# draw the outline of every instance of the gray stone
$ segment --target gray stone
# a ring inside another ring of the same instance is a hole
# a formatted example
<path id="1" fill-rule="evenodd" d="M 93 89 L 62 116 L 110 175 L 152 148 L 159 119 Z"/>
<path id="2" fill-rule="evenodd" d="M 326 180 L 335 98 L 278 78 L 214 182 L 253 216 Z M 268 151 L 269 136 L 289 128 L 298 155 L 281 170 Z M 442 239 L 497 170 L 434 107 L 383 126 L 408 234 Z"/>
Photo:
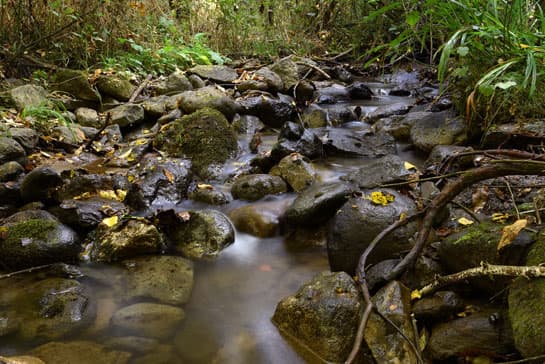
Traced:
<path id="1" fill-rule="evenodd" d="M 232 210 L 228 214 L 230 219 L 237 229 L 239 231 L 263 238 L 275 236 L 277 235 L 281 217 L 284 215 L 287 207 L 287 201 L 264 201 L 238 207 Z"/>
<path id="2" fill-rule="evenodd" d="M 13 161 L 2 164 L 0 164 L 0 182 L 3 182 L 12 181 L 25 172 L 24 168 L 18 163 L 14 161 Z"/>
<path id="3" fill-rule="evenodd" d="M 393 281 L 381 289 L 373 296 L 372 300 L 375 305 L 378 312 L 395 324 L 397 328 L 402 331 L 405 337 L 396 330 L 391 330 L 391 324 L 374 312 L 370 315 L 365 331 L 364 338 L 377 363 L 383 363 L 396 364 L 401 363 L 410 364 L 418 362 L 416 357 L 406 338 L 414 342 L 414 333 L 411 316 L 411 305 L 410 290 L 397 281 Z"/>
<path id="4" fill-rule="evenodd" d="M 77 123 L 83 126 L 87 126 L 96 128 L 100 128 L 102 126 L 100 122 L 99 116 L 96 110 L 90 108 L 80 107 L 75 110 L 76 119 Z"/>
<path id="5" fill-rule="evenodd" d="M 456 293 L 452 291 L 437 291 L 433 295 L 424 297 L 414 303 L 413 308 L 413 312 L 416 318 L 420 322 L 428 322 L 426 323 L 443 321 L 459 312 L 463 311 L 465 304 L 461 297 Z"/>
<path id="6" fill-rule="evenodd" d="M 112 97 L 117 100 L 124 101 L 128 101 L 132 95 L 136 88 L 130 81 L 124 78 L 117 75 L 102 75 L 98 77 L 96 82 L 96 86 L 101 93 Z"/>
<path id="7" fill-rule="evenodd" d="M 412 142 L 418 149 L 429 152 L 435 145 L 442 145 L 461 144 L 467 140 L 467 127 L 465 122 L 462 117 L 453 114 L 449 111 L 445 111 L 436 113 L 428 112 L 418 112 L 419 121 L 418 119 L 411 129 L 410 136 Z M 414 118 L 415 115 L 408 114 L 408 117 Z"/>
<path id="8" fill-rule="evenodd" d="M 321 139 L 324 144 L 323 148 L 327 155 L 337 156 L 360 157 L 376 158 L 388 155 L 395 154 L 396 150 L 395 141 L 389 134 L 381 133 L 373 133 L 366 131 L 357 131 L 346 129 L 335 128 L 333 129 L 325 129 L 320 131 Z"/>
<path id="9" fill-rule="evenodd" d="M 165 339 L 172 335 L 177 327 L 185 316 L 183 309 L 174 306 L 152 303 L 139 303 L 124 307 L 114 313 L 111 323 L 114 328 L 123 332 L 135 335 L 152 338 Z"/>
<path id="10" fill-rule="evenodd" d="M 85 135 L 83 131 L 78 127 L 75 124 L 67 126 L 62 125 L 54 127 L 51 131 L 50 136 L 63 143 L 75 146 L 81 144 L 85 139 Z"/>
<path id="11" fill-rule="evenodd" d="M 36 168 L 27 174 L 24 178 L 21 184 L 21 195 L 26 202 L 37 201 L 45 201 L 50 200 L 56 188 L 63 183 L 61 176 L 52 168 L 46 166 Z"/>
<path id="12" fill-rule="evenodd" d="M 99 226 L 91 253 L 91 258 L 93 261 L 106 262 L 111 262 L 146 254 L 150 254 L 159 253 L 164 247 L 163 237 L 156 227 L 150 223 L 144 220 L 129 219 L 111 227 L 105 226 L 103 227 Z"/>
<path id="13" fill-rule="evenodd" d="M 255 73 L 256 76 L 264 81 L 271 92 L 277 92 L 283 90 L 284 84 L 281 77 L 277 73 L 273 71 L 268 67 L 263 67 L 258 70 Z"/>
<path id="14" fill-rule="evenodd" d="M 233 69 L 227 66 L 221 65 L 198 65 L 193 67 L 188 70 L 189 73 L 197 74 L 199 76 L 204 79 L 208 79 L 220 83 L 232 83 L 238 76 L 237 72 Z"/>
<path id="15" fill-rule="evenodd" d="M 328 122 L 328 115 L 327 111 L 322 108 L 318 105 L 312 104 L 304 110 L 302 117 L 303 123 L 306 127 L 311 128 L 316 128 L 323 127 L 327 126 Z"/>
<path id="16" fill-rule="evenodd" d="M 193 88 L 193 89 L 197 89 L 202 88 L 206 86 L 206 84 L 198 75 L 194 74 L 188 76 L 188 80 L 189 80 Z"/>
<path id="17" fill-rule="evenodd" d="M 170 110 L 170 108 L 168 104 L 171 99 L 167 96 L 163 95 L 161 96 L 153 97 L 146 100 L 142 102 L 142 107 L 144 108 L 145 114 L 147 119 L 157 119 L 162 116 Z"/>
<path id="18" fill-rule="evenodd" d="M 294 225 L 309 225 L 313 226 L 322 224 L 333 216 L 336 212 L 347 200 L 353 191 L 351 187 L 344 183 L 335 182 L 322 185 L 318 184 L 310 187 L 305 190 L 295 199 L 286 212 L 285 218 L 288 223 Z"/>
<path id="19" fill-rule="evenodd" d="M 274 72 L 282 79 L 283 87 L 283 91 L 286 92 L 292 87 L 296 85 L 299 80 L 299 76 L 298 71 L 297 64 L 289 58 L 284 58 L 269 66 L 270 70 Z"/>
<path id="20" fill-rule="evenodd" d="M 100 344 L 89 341 L 72 341 L 70 342 L 51 342 L 38 347 L 31 351 L 32 355 L 36 356 L 43 360 L 48 364 L 65 364 L 69 363 L 88 364 L 127 364 L 132 355 L 128 352 L 112 350 Z"/>
<path id="21" fill-rule="evenodd" d="M 47 91 L 43 87 L 29 84 L 21 86 L 9 90 L 9 95 L 15 107 L 20 111 L 26 108 L 31 107 L 37 107 L 42 105 L 47 102 Z"/>
<path id="22" fill-rule="evenodd" d="M 327 244 L 330 267 L 334 271 L 344 271 L 350 274 L 354 273 L 360 256 L 370 243 L 378 234 L 392 223 L 398 220 L 402 214 L 410 215 L 416 212 L 416 205 L 411 199 L 394 190 L 386 189 L 364 190 L 362 196 L 349 199 L 334 216 Z M 409 250 L 413 247 L 412 237 L 416 230 L 416 223 L 412 222 L 387 235 L 376 248 L 372 251 L 367 260 L 368 264 L 373 264 L 385 259 L 396 258 L 404 252 Z M 392 202 L 384 201 L 385 205 L 371 201 L 371 193 L 381 193 L 384 198 L 391 196 Z"/>
<path id="23" fill-rule="evenodd" d="M 145 116 L 144 109 L 141 105 L 137 104 L 125 104 L 115 107 L 109 111 L 111 115 L 111 124 L 117 124 L 121 127 L 129 126 L 143 122 Z"/>
<path id="24" fill-rule="evenodd" d="M 52 85 L 52 89 L 64 92 L 82 100 L 94 102 L 100 102 L 101 100 L 100 94 L 91 86 L 88 80 L 88 73 L 81 71 L 66 69 L 64 69 L 57 72 L 54 76 L 54 82 Z"/>
<path id="25" fill-rule="evenodd" d="M 254 96 L 238 99 L 239 104 L 241 105 L 245 113 L 259 117 L 262 122 L 266 125 L 275 128 L 281 127 L 287 121 L 292 120 L 295 115 L 295 105 L 293 100 L 290 96 L 279 94 L 275 97 L 267 95 Z"/>
<path id="26" fill-rule="evenodd" d="M 323 157 L 324 153 L 322 142 L 318 134 L 316 134 L 314 130 L 309 129 L 305 129 L 299 124 L 292 122 L 287 122 L 283 125 L 278 138 L 278 142 L 273 145 L 270 155 L 274 162 L 278 162 L 283 158 L 293 153 L 297 153 L 311 159 L 316 158 Z"/>
<path id="27" fill-rule="evenodd" d="M 167 79 L 159 83 L 156 87 L 156 93 L 159 95 L 169 95 L 186 91 L 191 90 L 194 88 L 190 81 L 182 71 L 175 71 L 168 76 Z"/>
<path id="28" fill-rule="evenodd" d="M 425 163 L 427 169 L 437 168 L 441 167 L 443 162 L 446 162 L 448 158 L 455 157 L 458 153 L 470 152 L 474 149 L 470 147 L 457 146 L 451 145 L 436 145 L 431 151 Z M 449 172 L 461 170 L 465 169 L 472 166 L 474 156 L 468 155 L 452 159 L 452 163 L 447 164 L 449 168 L 448 170 Z"/>
<path id="29" fill-rule="evenodd" d="M 294 191 L 298 192 L 302 191 L 312 184 L 313 184 L 317 177 L 316 173 L 312 164 L 307 158 L 300 154 L 296 153 L 293 153 L 285 157 L 274 167 L 270 170 L 270 174 L 282 177 Z"/>
<path id="30" fill-rule="evenodd" d="M 324 362 L 343 362 L 349 355 L 357 330 L 362 302 L 357 286 L 351 277 L 343 272 L 338 273 L 324 272 L 316 276 L 312 280 L 301 287 L 296 294 L 285 298 L 277 305 L 272 321 L 282 333 L 295 338 L 308 348 Z"/>
<path id="31" fill-rule="evenodd" d="M 399 157 L 395 155 L 388 155 L 380 158 L 368 161 L 362 163 L 360 168 L 346 175 L 341 176 L 341 180 L 346 181 L 356 186 L 361 189 L 372 188 L 385 184 L 397 182 L 403 182 L 408 180 L 413 173 L 417 172 L 414 170 L 407 170 L 405 167 L 405 162 Z"/>
<path id="32" fill-rule="evenodd" d="M 22 146 L 13 139 L 6 137 L 0 137 L 0 164 L 6 163 L 12 161 L 17 162 L 21 164 L 25 164 L 26 160 L 26 153 Z"/>
<path id="33" fill-rule="evenodd" d="M 39 140 L 39 136 L 38 132 L 33 129 L 29 128 L 10 128 L 8 131 L 8 135 L 22 146 L 28 154 L 34 151 L 37 145 Z"/>
<path id="34" fill-rule="evenodd" d="M 129 208 L 122 203 L 114 200 L 96 196 L 86 199 L 71 199 L 63 200 L 58 206 L 48 209 L 65 224 L 69 225 L 75 229 L 87 231 L 96 228 L 100 223 L 103 220 L 114 215 L 121 216 L 129 213 Z"/>
<path id="35" fill-rule="evenodd" d="M 380 119 L 396 115 L 402 115 L 407 114 L 412 107 L 413 106 L 405 102 L 400 102 L 398 103 L 383 105 L 379 106 L 377 109 L 371 112 L 365 116 L 364 120 L 372 123 Z M 407 122 L 401 122 L 401 124 L 407 124 Z"/>
<path id="36" fill-rule="evenodd" d="M 193 286 L 193 263 L 185 258 L 177 256 L 152 256 L 148 257 L 141 257 L 123 261 L 123 265 L 129 271 L 127 287 L 124 293 L 129 301 L 133 301 L 137 298 L 142 299 L 152 299 L 164 304 L 179 305 L 187 303 L 190 297 Z"/>
<path id="37" fill-rule="evenodd" d="M 176 95 L 171 96 L 171 100 L 186 113 L 190 114 L 198 110 L 205 108 L 213 108 L 221 112 L 230 120 L 238 111 L 239 107 L 231 97 L 224 91 L 214 86 L 207 86 L 196 90 L 186 91 Z"/>
<path id="38" fill-rule="evenodd" d="M 281 177 L 265 174 L 253 174 L 239 177 L 236 179 L 232 186 L 231 191 L 233 198 L 251 201 L 256 201 L 268 195 L 277 194 L 287 192 L 287 185 Z"/>

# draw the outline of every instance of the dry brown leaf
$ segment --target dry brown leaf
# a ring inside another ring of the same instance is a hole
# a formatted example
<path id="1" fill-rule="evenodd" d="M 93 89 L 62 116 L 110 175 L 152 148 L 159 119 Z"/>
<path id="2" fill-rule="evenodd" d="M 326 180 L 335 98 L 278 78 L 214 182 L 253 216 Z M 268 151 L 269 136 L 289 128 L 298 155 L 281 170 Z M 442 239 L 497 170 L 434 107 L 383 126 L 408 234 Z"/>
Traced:
<path id="1" fill-rule="evenodd" d="M 488 200 L 489 193 L 489 189 L 488 186 L 481 186 L 483 187 L 477 189 L 472 195 L 472 208 L 473 212 L 478 212 L 484 208 Z"/>
<path id="2" fill-rule="evenodd" d="M 173 174 L 167 169 L 164 169 L 163 172 L 164 174 L 171 183 L 173 182 L 175 178 Z"/>
<path id="3" fill-rule="evenodd" d="M 502 230 L 502 235 L 498 244 L 497 251 L 501 251 L 504 247 L 512 243 L 515 238 L 517 237 L 521 230 L 527 226 L 529 220 L 523 219 L 519 219 L 512 224 L 504 227 Z"/>

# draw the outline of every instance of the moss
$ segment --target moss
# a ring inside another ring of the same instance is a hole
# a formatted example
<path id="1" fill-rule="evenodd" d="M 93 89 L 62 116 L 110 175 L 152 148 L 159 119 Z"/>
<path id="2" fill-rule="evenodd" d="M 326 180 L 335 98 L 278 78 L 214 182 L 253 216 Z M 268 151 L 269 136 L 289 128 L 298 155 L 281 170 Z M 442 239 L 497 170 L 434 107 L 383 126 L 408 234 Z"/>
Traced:
<path id="1" fill-rule="evenodd" d="M 44 241 L 50 239 L 50 234 L 58 227 L 58 223 L 52 220 L 38 219 L 30 219 L 30 220 L 19 223 L 8 228 L 5 243 L 8 245 L 17 244 L 17 245 L 21 243 L 21 239 L 31 239 L 34 241 Z"/>

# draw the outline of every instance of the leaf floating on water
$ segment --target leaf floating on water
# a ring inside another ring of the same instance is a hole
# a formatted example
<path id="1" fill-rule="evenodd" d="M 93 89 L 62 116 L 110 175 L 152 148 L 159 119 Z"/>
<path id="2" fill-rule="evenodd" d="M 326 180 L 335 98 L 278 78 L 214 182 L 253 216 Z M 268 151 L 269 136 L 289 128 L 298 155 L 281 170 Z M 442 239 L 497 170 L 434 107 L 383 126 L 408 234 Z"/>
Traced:
<path id="1" fill-rule="evenodd" d="M 499 243 L 497 247 L 497 251 L 501 251 L 504 247 L 512 243 L 516 238 L 522 229 L 526 227 L 529 221 L 525 219 L 520 219 L 510 225 L 506 226 L 502 229 L 502 235 L 500 239 Z"/>
<path id="2" fill-rule="evenodd" d="M 379 191 L 373 191 L 375 192 L 371 192 L 370 196 L 365 198 L 371 200 L 372 204 L 385 206 L 394 201 L 395 197 L 393 195 Z"/>
<path id="3" fill-rule="evenodd" d="M 464 226 L 468 226 L 474 224 L 474 221 L 468 219 L 464 217 L 462 217 L 457 220 L 459 224 L 463 225 Z"/>
<path id="4" fill-rule="evenodd" d="M 110 228 L 114 226 L 118 223 L 118 216 L 116 215 L 111 217 L 103 219 L 101 223 L 101 224 Z"/>

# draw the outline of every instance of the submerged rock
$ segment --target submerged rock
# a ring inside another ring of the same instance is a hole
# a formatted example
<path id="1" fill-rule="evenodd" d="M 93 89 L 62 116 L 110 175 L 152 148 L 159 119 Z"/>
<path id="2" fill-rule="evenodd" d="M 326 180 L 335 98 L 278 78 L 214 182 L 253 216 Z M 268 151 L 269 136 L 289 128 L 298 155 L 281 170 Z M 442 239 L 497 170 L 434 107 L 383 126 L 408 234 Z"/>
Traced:
<path id="1" fill-rule="evenodd" d="M 228 215 L 231 220 L 237 229 L 239 231 L 263 238 L 275 236 L 277 234 L 280 223 L 280 219 L 285 212 L 288 202 L 284 200 L 280 200 L 278 201 L 267 201 L 259 202 L 239 207 L 230 211 Z"/>
<path id="2" fill-rule="evenodd" d="M 129 352 L 112 350 L 100 344 L 89 341 L 73 341 L 69 342 L 51 342 L 38 347 L 32 350 L 31 354 L 41 359 L 48 364 L 65 364 L 69 363 L 88 364 L 127 364 L 132 355 Z"/>
<path id="3" fill-rule="evenodd" d="M 343 272 L 336 273 L 324 272 L 316 276 L 309 282 L 301 287 L 296 294 L 285 298 L 277 305 L 272 321 L 282 333 L 306 347 L 323 361 L 334 362 L 343 362 L 349 356 L 357 330 L 362 300 L 356 285 L 352 278 Z"/>
<path id="4" fill-rule="evenodd" d="M 73 230 L 62 224 L 52 215 L 44 211 L 35 212 L 28 210 L 13 215 L 3 221 L 2 226 L 4 231 L 0 240 L 0 266 L 12 270 L 22 269 L 30 267 L 58 262 L 75 262 L 81 249 L 79 237 Z"/>
<path id="5" fill-rule="evenodd" d="M 376 191 L 364 190 L 363 196 L 350 198 L 334 216 L 327 244 L 329 261 L 332 271 L 344 271 L 350 274 L 354 273 L 360 256 L 366 248 L 376 236 L 393 222 L 398 220 L 402 214 L 410 215 L 416 212 L 416 205 L 411 199 L 394 190 L 386 189 L 381 189 Z M 377 247 L 369 254 L 368 265 L 390 258 L 397 258 L 401 253 L 411 249 L 413 245 L 412 236 L 416 231 L 416 223 L 413 222 L 397 229 L 385 237 Z M 391 196 L 392 201 L 385 204 L 376 203 L 371 200 L 371 193 L 381 193 L 384 198 Z"/>
<path id="6" fill-rule="evenodd" d="M 254 201 L 262 198 L 268 195 L 277 194 L 287 192 L 287 186 L 283 179 L 277 176 L 266 174 L 255 174 L 251 175 L 242 176 L 236 179 L 231 189 L 231 193 L 235 199 L 240 199 L 250 201 Z"/>
<path id="7" fill-rule="evenodd" d="M 139 303 L 124 307 L 117 311 L 111 319 L 111 323 L 114 329 L 129 334 L 153 338 L 164 339 L 172 335 L 179 324 L 184 318 L 185 314 L 182 308 L 168 305 L 153 303 Z"/>

